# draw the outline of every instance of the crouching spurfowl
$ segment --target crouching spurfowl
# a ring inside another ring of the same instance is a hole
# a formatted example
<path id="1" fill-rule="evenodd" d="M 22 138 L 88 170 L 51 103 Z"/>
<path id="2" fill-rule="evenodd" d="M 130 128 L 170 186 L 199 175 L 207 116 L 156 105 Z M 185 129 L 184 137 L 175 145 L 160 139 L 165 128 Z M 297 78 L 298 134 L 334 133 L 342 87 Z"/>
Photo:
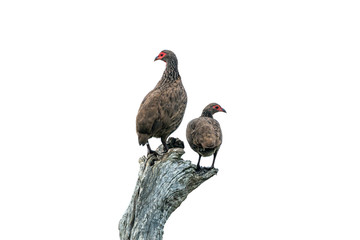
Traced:
<path id="1" fill-rule="evenodd" d="M 200 168 L 200 160 L 203 155 L 205 157 L 213 155 L 213 160 L 211 168 L 214 168 L 215 158 L 216 160 L 217 153 L 222 143 L 222 133 L 219 122 L 213 118 L 213 114 L 217 112 L 227 112 L 219 104 L 215 103 L 211 103 L 204 108 L 202 113 L 200 117 L 192 120 L 188 123 L 186 133 L 187 140 L 190 146 L 193 150 L 199 154 L 199 157 L 197 165 L 197 170 L 201 169 Z"/>
<path id="2" fill-rule="evenodd" d="M 187 95 L 183 85 L 181 79 L 178 69 L 178 62 L 174 52 L 167 50 L 163 50 L 154 60 L 163 60 L 166 64 L 166 67 L 161 79 L 157 84 L 154 89 L 147 94 L 141 104 L 136 119 L 136 130 L 138 137 L 138 141 L 140 145 L 147 145 L 148 153 L 157 153 L 151 149 L 148 140 L 153 137 L 160 138 L 166 152 L 168 151 L 168 147 L 166 141 L 170 134 L 178 128 L 183 118 L 187 102 Z"/>

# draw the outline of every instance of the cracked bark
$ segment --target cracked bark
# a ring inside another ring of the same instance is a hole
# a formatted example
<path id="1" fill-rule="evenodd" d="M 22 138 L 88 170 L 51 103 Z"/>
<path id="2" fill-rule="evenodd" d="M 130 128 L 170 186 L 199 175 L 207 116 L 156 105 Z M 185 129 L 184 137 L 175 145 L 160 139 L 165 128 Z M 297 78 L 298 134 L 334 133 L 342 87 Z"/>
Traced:
<path id="1" fill-rule="evenodd" d="M 202 169 L 196 172 L 196 165 L 192 164 L 189 160 L 185 161 L 180 157 L 184 154 L 183 146 L 185 145 L 178 139 L 170 138 L 168 144 L 170 149 L 166 154 L 160 155 L 157 158 L 153 155 L 149 155 L 148 158 L 144 156 L 139 159 L 140 167 L 137 183 L 130 203 L 125 213 L 119 223 L 120 240 L 161 240 L 163 235 L 163 229 L 165 224 L 171 213 L 175 211 L 191 192 L 218 172 L 218 169 L 200 168 Z M 162 144 L 157 150 L 157 152 L 163 152 Z"/>

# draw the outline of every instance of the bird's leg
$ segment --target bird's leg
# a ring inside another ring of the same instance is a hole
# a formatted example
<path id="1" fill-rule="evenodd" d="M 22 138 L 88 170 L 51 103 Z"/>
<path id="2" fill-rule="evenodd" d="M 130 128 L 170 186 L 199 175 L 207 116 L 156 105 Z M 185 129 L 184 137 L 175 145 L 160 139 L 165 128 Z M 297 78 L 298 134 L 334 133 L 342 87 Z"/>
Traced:
<path id="1" fill-rule="evenodd" d="M 214 156 L 213 161 L 211 167 L 212 168 L 214 168 L 214 165 L 216 157 L 218 151 L 217 149 L 214 153 Z"/>
<path id="2" fill-rule="evenodd" d="M 166 143 L 166 138 L 161 138 L 161 141 L 163 145 L 164 149 L 164 153 L 166 153 L 168 151 L 168 147 Z"/>
<path id="3" fill-rule="evenodd" d="M 150 154 L 154 154 L 156 156 L 159 154 L 157 152 L 152 150 L 149 144 L 149 142 L 146 143 L 146 144 L 148 151 L 148 156 Z"/>
<path id="4" fill-rule="evenodd" d="M 199 153 L 199 157 L 196 170 L 200 170 L 200 162 L 201 156 Z"/>

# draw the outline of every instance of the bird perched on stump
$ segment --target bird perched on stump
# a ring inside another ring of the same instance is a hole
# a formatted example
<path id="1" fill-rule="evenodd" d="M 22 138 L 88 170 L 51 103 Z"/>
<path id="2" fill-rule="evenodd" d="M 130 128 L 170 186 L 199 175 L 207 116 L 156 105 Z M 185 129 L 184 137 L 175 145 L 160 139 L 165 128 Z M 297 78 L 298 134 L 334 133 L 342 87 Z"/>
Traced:
<path id="1" fill-rule="evenodd" d="M 200 168 L 200 160 L 203 155 L 205 157 L 213 155 L 213 160 L 211 168 L 214 168 L 215 159 L 222 143 L 222 133 L 219 122 L 213 118 L 213 114 L 219 112 L 227 112 L 219 104 L 215 103 L 211 103 L 205 107 L 200 117 L 193 120 L 189 122 L 187 126 L 186 133 L 187 140 L 190 146 L 193 150 L 199 154 L 199 157 L 197 165 L 197 170 L 201 169 Z"/>
<path id="2" fill-rule="evenodd" d="M 167 50 L 162 50 L 154 61 L 161 60 L 166 63 L 166 67 L 162 76 L 162 77 L 153 90 L 146 95 L 140 106 L 136 119 L 136 130 L 138 137 L 138 141 L 140 145 L 147 145 L 148 153 L 152 153 L 157 154 L 151 148 L 148 141 L 151 137 L 161 138 L 165 153 L 169 150 L 166 141 L 170 134 L 178 128 L 183 118 L 187 102 L 187 95 L 183 85 L 181 79 L 178 69 L 178 62 L 175 54 L 171 51 Z"/>

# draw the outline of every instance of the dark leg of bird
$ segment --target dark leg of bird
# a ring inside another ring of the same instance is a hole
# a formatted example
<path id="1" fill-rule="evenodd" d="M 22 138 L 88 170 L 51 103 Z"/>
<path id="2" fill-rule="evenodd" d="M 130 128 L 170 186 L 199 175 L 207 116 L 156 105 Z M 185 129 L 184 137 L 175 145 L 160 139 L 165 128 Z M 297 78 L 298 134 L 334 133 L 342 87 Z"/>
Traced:
<path id="1" fill-rule="evenodd" d="M 216 157 L 218 151 L 215 151 L 214 154 L 213 162 L 212 163 L 211 168 L 214 168 L 214 165 Z"/>
<path id="2" fill-rule="evenodd" d="M 200 162 L 201 156 L 199 153 L 199 157 L 196 170 L 200 170 Z"/>
<path id="3" fill-rule="evenodd" d="M 146 143 L 148 150 L 148 156 L 150 154 L 154 154 L 156 156 L 159 154 L 157 152 L 152 150 L 149 144 L 149 142 L 147 142 L 147 145 Z"/>
<path id="4" fill-rule="evenodd" d="M 166 138 L 161 138 L 161 141 L 163 145 L 164 149 L 164 153 L 166 153 L 168 151 L 168 147 L 166 143 Z"/>

